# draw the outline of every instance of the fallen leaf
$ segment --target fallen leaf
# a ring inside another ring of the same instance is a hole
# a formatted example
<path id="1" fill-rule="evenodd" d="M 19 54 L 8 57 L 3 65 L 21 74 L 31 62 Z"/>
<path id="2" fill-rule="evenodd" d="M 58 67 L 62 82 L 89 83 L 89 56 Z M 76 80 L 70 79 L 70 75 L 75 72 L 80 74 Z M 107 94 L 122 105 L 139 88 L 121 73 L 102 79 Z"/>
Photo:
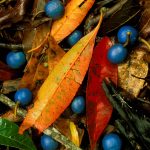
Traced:
<path id="1" fill-rule="evenodd" d="M 145 78 L 147 76 L 148 72 L 148 63 L 146 63 L 143 59 L 144 54 L 147 52 L 143 50 L 143 49 L 139 47 L 140 48 L 135 48 L 130 55 L 128 59 L 125 63 L 119 65 L 118 68 L 118 72 L 119 86 L 129 94 L 132 96 L 137 97 L 140 91 L 143 87 L 145 82 L 144 80 L 138 78 L 138 77 L 143 78 Z"/>
<path id="2" fill-rule="evenodd" d="M 16 74 L 15 76 L 16 73 L 17 72 L 7 66 L 6 64 L 1 61 L 0 62 L 0 81 L 4 81 L 9 80 L 15 78 Z"/>
<path id="3" fill-rule="evenodd" d="M 55 67 L 51 73 L 47 78 L 39 90 L 33 107 L 28 112 L 21 126 L 20 125 L 19 133 L 22 133 L 27 129 L 34 125 L 37 129 L 41 132 L 47 128 L 49 126 L 62 114 L 64 110 L 68 107 L 76 93 L 81 84 L 88 69 L 89 64 L 91 59 L 96 36 L 103 18 L 103 15 L 101 15 L 100 20 L 98 24 L 95 29 L 78 41 L 77 44 L 72 47 L 64 56 Z"/>
<path id="4" fill-rule="evenodd" d="M 102 87 L 102 82 L 105 77 L 111 78 L 114 83 L 117 84 L 117 77 L 118 69 L 117 65 L 112 64 L 108 61 L 107 57 L 107 53 L 109 49 L 112 45 L 112 43 L 108 37 L 104 37 L 99 43 L 96 47 L 93 52 L 93 54 L 89 68 L 88 76 L 88 80 L 86 92 L 86 111 L 88 130 L 90 139 L 91 149 L 92 150 L 94 149 L 98 139 L 106 127 L 110 119 L 112 112 L 112 107 L 108 100 Z"/>
<path id="5" fill-rule="evenodd" d="M 55 124 L 53 124 L 55 128 L 56 128 L 64 135 L 71 140 L 72 140 L 72 136 L 74 136 L 74 134 L 71 134 L 70 122 L 72 122 L 75 126 L 76 130 L 75 128 L 76 131 L 74 132 L 78 132 L 78 137 L 77 135 L 76 137 L 77 134 L 75 134 L 75 139 L 77 139 L 77 142 L 79 139 L 78 145 L 79 143 L 78 147 L 80 145 L 84 134 L 84 129 L 77 128 L 79 127 L 77 126 L 76 126 L 74 122 L 69 119 L 65 119 L 60 117 L 53 123 Z M 73 129 L 74 131 L 74 126 Z"/>
<path id="6" fill-rule="evenodd" d="M 80 144 L 79 141 L 80 143 L 79 136 L 76 125 L 75 126 L 74 122 L 70 121 L 70 125 L 71 137 L 72 142 L 79 147 L 80 145 Z"/>
<path id="7" fill-rule="evenodd" d="M 4 114 L 0 115 L 0 118 L 6 119 L 12 122 L 17 122 L 22 121 L 23 118 L 19 116 L 16 116 L 14 113 L 14 111 L 10 110 L 8 111 Z"/>
<path id="8" fill-rule="evenodd" d="M 121 7 L 122 8 L 118 7 L 118 10 L 113 14 L 109 17 L 103 21 L 101 28 L 101 32 L 103 35 L 107 35 L 107 34 L 117 30 L 120 27 L 128 22 L 136 22 L 133 24 L 135 24 L 139 21 L 139 17 L 137 20 L 137 16 L 139 16 L 141 11 L 141 7 L 140 7 L 139 3 L 134 0 L 126 0 L 126 3 Z M 118 1 L 118 3 L 120 2 L 122 1 Z"/>
<path id="9" fill-rule="evenodd" d="M 140 27 L 140 35 L 145 38 L 149 35 L 150 35 L 150 1 L 148 0 L 139 0 L 140 3 L 143 8 L 143 9 L 139 23 Z"/>
<path id="10" fill-rule="evenodd" d="M 19 77 L 19 79 L 11 80 L 4 81 L 2 86 L 1 91 L 3 94 L 10 94 L 8 93 L 13 92 L 17 91 L 18 87 L 19 87 L 20 79 Z"/>
<path id="11" fill-rule="evenodd" d="M 60 19 L 54 22 L 51 29 L 51 34 L 57 42 L 58 43 L 60 42 L 79 26 L 86 15 L 92 6 L 94 4 L 95 0 L 71 0 L 67 5 L 65 9 L 65 13 L 63 17 Z"/>

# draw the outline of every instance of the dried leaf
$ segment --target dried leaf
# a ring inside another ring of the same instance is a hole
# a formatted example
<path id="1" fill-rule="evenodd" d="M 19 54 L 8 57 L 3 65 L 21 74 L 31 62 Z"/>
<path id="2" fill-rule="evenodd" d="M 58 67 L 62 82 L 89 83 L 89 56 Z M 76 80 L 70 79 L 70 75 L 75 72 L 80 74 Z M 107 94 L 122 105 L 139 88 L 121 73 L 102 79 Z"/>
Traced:
<path id="1" fill-rule="evenodd" d="M 90 59 L 91 59 L 96 36 L 102 21 L 103 16 L 101 15 L 100 21 L 99 22 L 96 28 L 87 35 L 77 42 L 77 44 L 73 46 L 69 52 L 65 54 L 65 55 L 59 62 L 53 70 L 49 75 L 39 90 L 33 108 L 29 110 L 25 119 L 20 127 L 20 128 L 19 132 L 22 133 L 27 129 L 34 125 L 37 129 L 41 132 L 53 123 L 69 105 L 71 102 L 83 80 L 89 65 Z"/>
<path id="2" fill-rule="evenodd" d="M 60 19 L 54 22 L 52 26 L 51 33 L 51 34 L 58 43 L 60 42 L 71 33 L 74 29 L 78 27 L 88 12 L 92 6 L 94 4 L 95 0 L 71 0 L 67 5 L 65 9 L 65 12 L 64 16 Z"/>
<path id="3" fill-rule="evenodd" d="M 127 62 L 124 63 L 119 65 L 118 68 L 118 74 L 119 82 L 119 86 L 129 94 L 132 96 L 137 97 L 141 89 L 143 88 L 145 81 L 141 79 L 135 77 L 139 77 L 144 78 L 147 76 L 148 72 L 148 65 L 143 59 L 143 57 L 146 52 L 141 48 L 137 48 L 133 50 L 128 59 Z"/>
<path id="4" fill-rule="evenodd" d="M 4 94 L 10 94 L 8 93 L 17 91 L 20 81 L 20 78 L 15 80 L 10 80 L 4 81 L 2 87 L 1 92 Z"/>
<path id="5" fill-rule="evenodd" d="M 35 73 L 37 69 L 38 64 L 39 64 L 40 57 L 42 54 L 42 50 L 44 49 L 39 49 L 35 52 L 32 52 L 29 60 L 25 69 L 25 72 L 20 83 L 20 88 L 23 87 L 25 87 L 31 89 L 32 83 L 33 78 L 34 80 Z M 47 26 L 47 24 L 44 24 L 42 25 L 36 29 L 36 31 L 32 46 L 35 47 L 37 47 L 41 42 L 46 37 L 47 33 L 49 30 Z M 44 76 L 44 73 L 43 74 Z"/>
<path id="6" fill-rule="evenodd" d="M 17 122 L 22 121 L 23 118 L 19 116 L 16 116 L 14 113 L 14 111 L 10 110 L 8 111 L 4 114 L 1 115 L 0 118 L 3 118 L 8 120 L 12 122 Z"/>
<path id="7" fill-rule="evenodd" d="M 107 77 L 112 79 L 115 84 L 117 84 L 117 75 L 118 69 L 117 65 L 112 64 L 108 61 L 107 57 L 107 53 L 109 49 L 112 45 L 112 43 L 108 37 L 104 37 L 99 43 L 94 50 L 91 62 L 89 68 L 88 78 L 88 82 L 86 92 L 86 111 L 88 130 L 90 139 L 91 149 L 92 150 L 94 149 L 97 141 L 99 137 L 102 133 L 106 127 L 111 116 L 112 112 L 112 107 L 107 98 L 104 91 L 103 92 L 102 83 L 103 79 Z"/>
<path id="8" fill-rule="evenodd" d="M 150 36 L 150 1 L 148 0 L 139 0 L 141 4 L 143 7 L 143 11 L 139 22 L 140 28 L 140 35 L 142 35 L 145 39 L 149 34 Z"/>

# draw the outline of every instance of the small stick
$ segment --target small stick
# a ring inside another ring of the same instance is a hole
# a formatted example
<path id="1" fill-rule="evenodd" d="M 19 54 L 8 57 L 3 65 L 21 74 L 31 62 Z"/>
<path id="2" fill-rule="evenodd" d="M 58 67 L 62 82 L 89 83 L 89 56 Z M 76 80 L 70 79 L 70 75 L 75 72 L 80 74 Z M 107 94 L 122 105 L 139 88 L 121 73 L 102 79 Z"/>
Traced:
<path id="1" fill-rule="evenodd" d="M 53 127 L 50 127 L 46 129 L 43 133 L 50 136 L 54 139 L 59 142 L 67 148 L 65 149 L 74 150 L 82 150 L 73 143 L 66 137 L 60 133 L 57 129 Z M 3 94 L 0 94 L 0 102 L 1 102 L 8 106 L 12 109 L 14 109 L 16 104 L 15 102 L 14 102 Z M 23 119 L 26 115 L 27 111 L 24 109 L 18 107 L 18 108 L 16 112 L 18 115 L 23 117 Z"/>

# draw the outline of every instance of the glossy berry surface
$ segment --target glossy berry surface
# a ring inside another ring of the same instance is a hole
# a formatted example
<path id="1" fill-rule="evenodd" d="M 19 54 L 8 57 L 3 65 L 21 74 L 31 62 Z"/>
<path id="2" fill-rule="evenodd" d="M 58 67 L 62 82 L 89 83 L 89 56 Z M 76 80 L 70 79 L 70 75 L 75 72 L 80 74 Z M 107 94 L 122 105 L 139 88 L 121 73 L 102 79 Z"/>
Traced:
<path id="1" fill-rule="evenodd" d="M 63 4 L 60 0 L 51 0 L 48 2 L 47 3 L 45 6 L 45 12 L 47 16 L 55 20 L 60 19 L 64 14 L 64 9 L 65 11 Z"/>
<path id="2" fill-rule="evenodd" d="M 16 103 L 18 101 L 22 106 L 26 106 L 27 105 L 31 102 L 32 98 L 32 93 L 29 89 L 25 88 L 22 88 L 18 90 L 15 94 L 14 99 Z"/>
<path id="3" fill-rule="evenodd" d="M 68 36 L 67 41 L 70 46 L 72 46 L 76 44 L 81 38 L 83 36 L 81 31 L 77 30 L 76 29 L 73 33 Z"/>
<path id="4" fill-rule="evenodd" d="M 17 69 L 23 66 L 26 62 L 26 57 L 24 53 L 22 52 L 9 52 L 6 57 L 6 61 L 9 67 L 14 68 L 12 69 Z"/>
<path id="5" fill-rule="evenodd" d="M 44 135 L 42 136 L 41 137 L 41 146 L 43 149 L 44 150 L 56 150 L 58 146 L 58 142 L 53 139 L 49 136 L 45 135 Z"/>
<path id="6" fill-rule="evenodd" d="M 122 46 L 124 45 L 120 44 L 116 44 L 112 46 L 109 50 L 107 55 L 108 59 L 111 63 L 117 64 L 121 63 L 126 59 L 127 55 L 127 49 Z"/>
<path id="7" fill-rule="evenodd" d="M 106 135 L 105 135 L 103 139 L 102 140 L 102 144 L 103 150 L 121 150 L 122 144 L 122 142 L 120 138 L 117 134 L 111 133 Z"/>
<path id="8" fill-rule="evenodd" d="M 85 100 L 83 96 L 78 96 L 75 98 L 74 99 L 71 104 L 71 108 L 74 113 L 79 114 L 84 112 L 85 108 Z"/>
<path id="9" fill-rule="evenodd" d="M 126 42 L 129 37 L 129 44 L 132 44 L 130 45 L 134 44 L 137 39 L 138 35 L 138 33 L 136 29 L 134 27 L 130 26 L 124 26 L 120 28 L 117 35 L 118 39 L 119 42 L 123 44 L 126 43 Z M 130 36 L 128 36 L 128 33 L 130 33 Z"/>

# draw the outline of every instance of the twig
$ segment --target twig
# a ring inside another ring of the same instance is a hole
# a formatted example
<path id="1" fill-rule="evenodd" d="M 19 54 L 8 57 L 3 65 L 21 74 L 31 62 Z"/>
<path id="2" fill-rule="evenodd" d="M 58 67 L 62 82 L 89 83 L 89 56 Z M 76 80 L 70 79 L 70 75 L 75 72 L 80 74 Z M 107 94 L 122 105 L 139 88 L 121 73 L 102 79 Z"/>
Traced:
<path id="1" fill-rule="evenodd" d="M 66 137 L 60 133 L 57 129 L 53 127 L 50 127 L 46 129 L 43 133 L 50 136 L 54 139 L 59 142 L 67 148 L 65 149 L 72 150 L 82 150 L 73 143 Z M 16 105 L 15 102 L 14 102 L 10 99 L 4 95 L 2 94 L 0 94 L 0 102 L 4 103 L 5 104 L 11 108 L 12 109 L 14 109 L 15 105 Z M 26 116 L 27 111 L 24 109 L 18 107 L 17 112 L 18 115 L 24 117 Z"/>

